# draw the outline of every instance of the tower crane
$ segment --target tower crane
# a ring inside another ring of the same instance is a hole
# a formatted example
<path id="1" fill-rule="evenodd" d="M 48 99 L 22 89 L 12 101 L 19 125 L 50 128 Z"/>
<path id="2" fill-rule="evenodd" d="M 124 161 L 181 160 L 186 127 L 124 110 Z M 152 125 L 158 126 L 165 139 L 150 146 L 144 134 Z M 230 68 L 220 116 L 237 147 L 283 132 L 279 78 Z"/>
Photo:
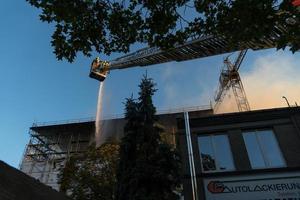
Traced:
<path id="1" fill-rule="evenodd" d="M 237 105 L 240 112 L 245 111 L 250 111 L 250 108 L 242 82 L 238 71 L 245 56 L 247 52 L 247 50 L 242 50 L 239 54 L 234 63 L 233 63 L 229 60 L 229 56 L 227 56 L 224 60 L 224 65 L 221 71 L 221 73 L 219 79 L 219 86 L 217 91 L 216 92 L 214 99 L 216 103 L 213 110 L 217 110 L 225 97 L 227 92 L 230 88 L 232 88 Z"/>

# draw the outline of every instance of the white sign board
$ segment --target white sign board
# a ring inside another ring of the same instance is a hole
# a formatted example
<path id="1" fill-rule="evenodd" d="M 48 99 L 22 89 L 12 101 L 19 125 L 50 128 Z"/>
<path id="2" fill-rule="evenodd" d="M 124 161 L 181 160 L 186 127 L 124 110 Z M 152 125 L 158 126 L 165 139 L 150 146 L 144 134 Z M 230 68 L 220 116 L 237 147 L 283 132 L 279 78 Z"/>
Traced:
<path id="1" fill-rule="evenodd" d="M 264 175 L 242 176 L 237 176 L 222 178 L 204 179 L 204 187 L 205 192 L 206 200 L 239 200 L 237 199 L 246 200 L 300 200 L 300 173 L 284 173 L 286 174 L 274 175 Z"/>

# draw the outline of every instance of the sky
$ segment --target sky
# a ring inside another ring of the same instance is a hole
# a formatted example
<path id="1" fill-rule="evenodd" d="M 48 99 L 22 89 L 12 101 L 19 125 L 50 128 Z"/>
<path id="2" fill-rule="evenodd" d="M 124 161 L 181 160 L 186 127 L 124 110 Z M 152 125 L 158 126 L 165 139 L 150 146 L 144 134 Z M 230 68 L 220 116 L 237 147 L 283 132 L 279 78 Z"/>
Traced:
<path id="1" fill-rule="evenodd" d="M 0 2 L 0 136 L 0 159 L 13 166 L 18 167 L 29 138 L 29 129 L 34 122 L 43 122 L 95 117 L 96 111 L 99 82 L 88 77 L 90 63 L 93 58 L 89 58 L 79 55 L 75 62 L 71 64 L 65 61 L 59 61 L 55 58 L 50 42 L 54 26 L 39 21 L 39 11 L 30 5 L 24 0 L 5 0 Z M 103 107 L 104 116 L 123 114 L 125 98 L 129 97 L 133 94 L 137 98 L 138 84 L 143 74 L 147 73 L 157 84 L 157 92 L 154 97 L 154 102 L 158 110 L 164 110 L 184 107 L 209 105 L 213 97 L 218 84 L 218 79 L 223 59 L 227 55 L 221 55 L 178 63 L 174 62 L 155 65 L 148 67 L 139 67 L 112 71 L 105 82 Z M 282 96 L 286 96 L 291 104 L 300 103 L 300 81 L 299 77 L 300 71 L 300 53 L 293 54 L 288 51 L 277 51 L 273 49 L 257 51 L 249 51 L 240 69 L 241 76 L 251 109 L 260 109 L 287 106 Z M 228 112 L 237 111 L 234 96 L 229 92 L 222 105 L 222 112 Z M 99 55 L 102 59 L 110 60 L 121 55 L 114 54 L 109 57 L 104 55 Z"/>

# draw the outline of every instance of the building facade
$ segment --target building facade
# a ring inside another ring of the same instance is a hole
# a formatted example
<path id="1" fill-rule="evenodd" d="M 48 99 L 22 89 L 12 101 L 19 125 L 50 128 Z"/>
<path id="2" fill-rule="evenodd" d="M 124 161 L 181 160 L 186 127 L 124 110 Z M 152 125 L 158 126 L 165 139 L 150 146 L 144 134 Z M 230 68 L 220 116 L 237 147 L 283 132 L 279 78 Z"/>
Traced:
<path id="1" fill-rule="evenodd" d="M 188 152 L 187 124 L 183 117 L 178 120 L 178 131 L 181 143 L 180 149 L 183 156 L 184 169 L 183 178 L 185 199 L 224 200 L 233 200 L 237 199 L 250 200 L 285 200 L 300 199 L 300 107 L 294 107 L 292 108 L 283 108 L 236 113 L 221 114 L 189 119 L 189 129 L 191 137 L 192 149 L 192 154 Z M 195 174 L 193 175 L 190 159 L 192 156 L 194 160 L 194 168 Z"/>
<path id="2" fill-rule="evenodd" d="M 35 124 L 29 129 L 30 140 L 26 147 L 20 166 L 20 170 L 33 177 L 59 191 L 59 186 L 58 179 L 60 171 L 64 167 L 66 162 L 72 155 L 85 152 L 90 145 L 95 145 L 95 121 L 92 119 L 87 119 L 83 120 L 77 120 L 62 122 L 55 122 Z M 176 145 L 177 121 L 177 117 L 181 116 L 182 111 L 191 111 L 196 110 L 197 116 L 212 114 L 212 110 L 206 106 L 202 107 L 165 111 L 161 111 L 158 115 L 159 120 L 158 125 L 164 130 L 161 134 L 161 137 L 170 144 Z M 122 139 L 124 126 L 126 122 L 123 118 L 116 118 L 101 121 L 101 129 L 106 140 L 118 140 Z"/>
<path id="3" fill-rule="evenodd" d="M 178 148 L 181 154 L 183 167 L 182 173 L 183 181 L 183 195 L 185 200 L 220 200 L 234 199 L 253 200 L 269 200 L 300 199 L 300 107 L 291 107 L 235 113 L 221 114 L 213 114 L 212 109 L 185 110 L 169 113 L 159 114 L 159 125 L 165 130 L 161 134 L 164 139 Z M 87 122 L 67 123 L 53 125 L 41 125 L 31 127 L 31 139 L 26 149 L 20 169 L 29 175 L 58 190 L 57 176 L 67 160 L 72 154 L 84 152 L 94 140 L 94 121 Z M 120 139 L 123 135 L 123 128 L 125 124 L 125 119 L 116 119 L 106 120 L 106 134 L 114 138 Z"/>

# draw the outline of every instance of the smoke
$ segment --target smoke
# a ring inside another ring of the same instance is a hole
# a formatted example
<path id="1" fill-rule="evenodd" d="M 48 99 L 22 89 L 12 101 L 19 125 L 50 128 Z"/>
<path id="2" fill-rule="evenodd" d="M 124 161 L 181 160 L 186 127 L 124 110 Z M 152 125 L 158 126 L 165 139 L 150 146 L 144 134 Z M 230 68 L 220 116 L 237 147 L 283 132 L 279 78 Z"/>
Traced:
<path id="1" fill-rule="evenodd" d="M 161 77 L 162 82 L 157 85 L 162 86 L 159 91 L 159 93 L 161 89 L 163 98 L 161 102 L 161 106 L 165 109 L 169 109 L 181 107 L 187 107 L 209 105 L 210 103 L 210 99 L 214 91 L 215 83 L 217 83 L 218 79 L 216 75 L 218 70 L 212 68 L 211 65 L 207 66 L 204 65 L 205 61 L 200 60 L 200 63 L 195 64 L 195 61 L 187 62 L 174 63 L 166 64 L 162 72 Z M 214 69 L 212 70 L 206 70 L 208 69 Z"/>
<path id="2" fill-rule="evenodd" d="M 299 59 L 297 59 L 296 55 L 285 54 L 281 51 L 256 59 L 251 71 L 247 73 L 241 75 L 245 90 L 252 109 L 272 108 L 277 107 L 283 107 L 287 106 L 286 101 L 281 97 L 283 96 L 287 97 L 291 104 L 295 104 L 295 102 L 300 100 L 300 78 L 299 80 L 300 70 Z"/>
<path id="3" fill-rule="evenodd" d="M 245 60 L 240 70 L 241 79 L 251 108 L 251 110 L 281 107 L 285 107 L 288 105 L 282 97 L 283 96 L 287 97 L 291 105 L 300 104 L 300 72 L 299 57 L 296 52 L 295 56 L 289 52 L 279 51 L 267 53 L 259 51 L 246 56 Z M 208 105 L 213 97 L 217 87 L 218 81 L 219 71 L 211 65 L 209 67 L 203 66 L 199 68 L 193 68 L 187 69 L 182 73 L 183 69 L 175 65 L 176 66 L 166 66 L 162 78 L 164 87 L 163 90 L 165 97 L 165 105 L 172 107 L 179 107 L 195 105 Z M 229 90 L 221 105 L 219 106 L 218 113 L 231 112 L 237 112 L 238 110 L 236 102 L 232 90 Z M 220 61 L 220 64 L 214 63 L 217 67 L 221 66 L 222 57 L 219 57 Z M 184 82 L 176 80 L 176 77 L 180 77 Z M 196 79 L 190 78 L 199 74 Z M 194 73 L 190 75 L 187 71 L 191 71 Z M 262 52 L 263 56 L 257 54 Z"/>
<path id="4" fill-rule="evenodd" d="M 213 111 L 216 113 L 223 113 L 238 112 L 238 107 L 236 102 L 235 97 L 231 88 L 226 92 L 226 95 L 223 100 L 221 104 L 216 108 L 213 109 L 217 109 Z"/>

